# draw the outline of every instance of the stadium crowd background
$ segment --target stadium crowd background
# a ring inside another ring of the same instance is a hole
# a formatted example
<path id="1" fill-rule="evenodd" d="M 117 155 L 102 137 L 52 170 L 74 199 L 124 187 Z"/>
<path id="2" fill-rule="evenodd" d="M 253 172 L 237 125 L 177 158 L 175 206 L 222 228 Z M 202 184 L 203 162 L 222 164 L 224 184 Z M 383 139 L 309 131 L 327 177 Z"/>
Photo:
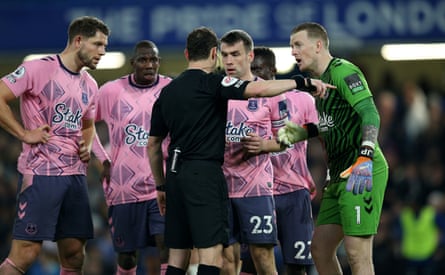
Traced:
<path id="1" fill-rule="evenodd" d="M 433 206 L 436 212 L 435 225 L 439 231 L 437 245 L 431 256 L 431 260 L 426 263 L 431 272 L 425 271 L 421 274 L 445 274 L 445 100 L 445 60 L 431 61 L 411 61 L 389 62 L 382 59 L 374 46 L 352 50 L 339 47 L 332 51 L 335 55 L 349 59 L 361 67 L 367 78 L 380 112 L 381 122 L 379 141 L 389 163 L 390 173 L 379 230 L 375 238 L 374 261 L 377 275 L 414 274 L 409 272 L 403 273 L 407 265 L 407 260 L 421 266 L 424 262 L 404 257 L 401 244 L 404 236 L 400 226 L 400 213 L 408 208 L 418 210 L 428 206 Z M 96 158 L 90 162 L 88 177 L 90 198 L 93 209 L 96 238 L 88 243 L 85 274 L 90 275 L 112 274 L 115 263 L 115 257 L 109 236 L 107 224 L 107 212 L 99 177 L 101 165 Z M 0 261 L 6 257 L 10 246 L 12 222 L 14 218 L 17 180 L 16 161 L 21 149 L 20 142 L 4 131 L 0 129 Z M 314 139 L 310 141 L 308 157 L 310 169 L 318 187 L 318 194 L 313 202 L 313 213 L 316 217 L 320 196 L 324 183 L 326 169 L 320 143 Z M 162 59 L 160 73 L 174 76 L 186 66 L 181 47 L 164 47 L 160 45 Z M 39 260 L 28 274 L 59 274 L 55 245 L 46 241 Z M 0 75 L 2 76 L 13 71 L 22 61 L 27 52 L 0 52 Z M 121 69 L 93 71 L 92 74 L 100 84 L 130 72 L 128 64 Z M 104 125 L 98 123 L 97 128 L 100 136 L 107 136 L 107 131 Z M 421 247 L 423 234 L 419 234 L 418 243 Z M 341 260 L 347 261 L 340 248 Z M 141 262 L 139 274 L 145 271 Z M 18 116 L 18 105 L 14 110 Z M 287 75 L 277 75 L 278 79 Z M 345 275 L 349 272 L 345 267 Z M 132 49 L 126 48 L 127 53 Z M 59 37 L 54 40 L 63 39 Z"/>

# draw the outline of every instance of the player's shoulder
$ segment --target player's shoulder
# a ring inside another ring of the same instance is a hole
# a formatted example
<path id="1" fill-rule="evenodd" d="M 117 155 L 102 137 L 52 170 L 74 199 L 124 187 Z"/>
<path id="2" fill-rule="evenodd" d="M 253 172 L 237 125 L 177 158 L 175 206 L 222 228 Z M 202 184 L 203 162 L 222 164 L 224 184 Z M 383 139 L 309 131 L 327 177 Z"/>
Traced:
<path id="1" fill-rule="evenodd" d="M 334 58 L 331 62 L 329 66 L 329 70 L 331 74 L 331 76 L 334 75 L 334 76 L 338 75 L 342 76 L 352 74 L 350 73 L 355 73 L 360 72 L 360 70 L 357 65 L 356 65 L 350 61 L 342 58 Z"/>
<path id="2" fill-rule="evenodd" d="M 25 67 L 27 71 L 32 71 L 34 70 L 43 72 L 48 73 L 55 70 L 60 67 L 60 63 L 58 59 L 57 55 L 50 55 L 45 57 L 24 61 L 21 66 L 21 67 Z"/>
<path id="3" fill-rule="evenodd" d="M 99 90 L 102 92 L 112 90 L 120 90 L 121 87 L 130 85 L 129 76 L 130 75 L 125 75 L 118 78 L 111 80 L 107 81 L 100 86 Z"/>

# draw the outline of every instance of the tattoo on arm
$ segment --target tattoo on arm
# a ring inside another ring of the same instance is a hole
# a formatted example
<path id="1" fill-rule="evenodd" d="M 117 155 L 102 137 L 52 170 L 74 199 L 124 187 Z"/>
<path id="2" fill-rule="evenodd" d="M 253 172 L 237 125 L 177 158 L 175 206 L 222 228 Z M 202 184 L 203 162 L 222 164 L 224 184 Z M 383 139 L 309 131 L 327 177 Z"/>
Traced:
<path id="1" fill-rule="evenodd" d="M 376 143 L 377 142 L 378 130 L 374 125 L 366 125 L 364 126 L 363 127 L 363 135 L 362 140 L 365 141 L 370 141 L 374 143 Z"/>

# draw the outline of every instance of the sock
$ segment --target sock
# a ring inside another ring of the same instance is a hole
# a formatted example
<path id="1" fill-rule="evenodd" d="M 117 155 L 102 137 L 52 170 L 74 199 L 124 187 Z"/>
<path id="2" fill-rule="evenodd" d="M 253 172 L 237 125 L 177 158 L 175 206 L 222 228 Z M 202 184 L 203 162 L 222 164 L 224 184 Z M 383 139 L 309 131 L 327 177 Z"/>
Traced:
<path id="1" fill-rule="evenodd" d="M 187 271 L 187 275 L 197 275 L 198 269 L 198 264 L 189 264 L 188 270 Z"/>
<path id="2" fill-rule="evenodd" d="M 124 269 L 118 265 L 117 270 L 118 268 L 116 275 L 136 275 L 137 266 L 134 267 L 128 270 Z"/>
<path id="3" fill-rule="evenodd" d="M 220 273 L 220 268 L 219 268 L 215 266 L 212 266 L 200 264 L 199 263 L 198 270 L 197 274 L 200 275 L 219 275 Z"/>
<path id="4" fill-rule="evenodd" d="M 165 275 L 167 270 L 168 265 L 167 263 L 163 263 L 162 265 L 161 263 L 160 270 L 160 275 Z"/>
<path id="5" fill-rule="evenodd" d="M 82 274 L 82 273 L 81 269 L 68 268 L 61 266 L 60 267 L 60 275 L 78 275 Z"/>
<path id="6" fill-rule="evenodd" d="M 166 273 L 166 275 L 185 275 L 186 273 L 186 271 L 176 267 L 169 265 L 168 265 Z"/>
<path id="7" fill-rule="evenodd" d="M 4 272 L 1 273 L 7 274 L 12 271 L 15 271 L 20 273 L 21 274 L 25 274 L 25 271 L 18 267 L 11 259 L 7 258 L 6 258 L 2 264 L 0 266 L 0 270 Z"/>

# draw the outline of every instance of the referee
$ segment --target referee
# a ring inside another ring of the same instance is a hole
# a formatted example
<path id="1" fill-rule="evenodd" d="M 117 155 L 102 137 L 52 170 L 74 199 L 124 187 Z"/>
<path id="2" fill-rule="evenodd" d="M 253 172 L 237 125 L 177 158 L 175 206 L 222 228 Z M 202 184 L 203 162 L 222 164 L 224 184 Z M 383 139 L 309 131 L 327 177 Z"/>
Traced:
<path id="1" fill-rule="evenodd" d="M 246 99 L 250 97 L 267 97 L 274 96 L 295 88 L 306 89 L 312 85 L 316 95 L 322 95 L 330 85 L 314 79 L 306 79 L 300 76 L 287 80 L 277 80 L 250 82 L 213 73 L 217 63 L 218 38 L 212 30 L 206 27 L 195 28 L 188 36 L 185 52 L 189 67 L 163 89 L 158 99 L 153 106 L 148 151 L 151 168 L 157 185 L 159 207 L 162 215 L 166 214 L 165 243 L 170 250 L 167 275 L 178 274 L 186 274 L 191 248 L 197 247 L 199 258 L 198 274 L 219 274 L 223 261 L 222 255 L 223 247 L 228 243 L 228 199 L 227 186 L 222 170 L 225 141 L 225 129 L 228 99 Z M 170 138 L 166 175 L 164 176 L 162 141 L 168 134 Z"/>

